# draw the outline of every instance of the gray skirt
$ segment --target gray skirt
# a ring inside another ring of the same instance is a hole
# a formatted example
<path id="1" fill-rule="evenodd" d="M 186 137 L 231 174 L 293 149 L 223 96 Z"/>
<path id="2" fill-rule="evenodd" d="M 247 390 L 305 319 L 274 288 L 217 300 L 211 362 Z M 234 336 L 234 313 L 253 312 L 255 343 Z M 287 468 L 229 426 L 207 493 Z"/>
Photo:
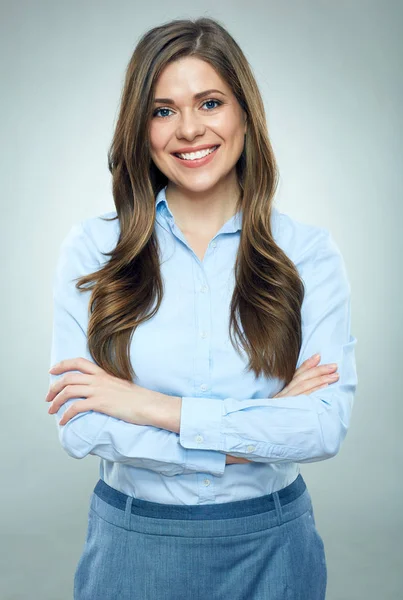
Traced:
<path id="1" fill-rule="evenodd" d="M 310 494 L 300 473 L 290 485 L 274 493 L 246 500 L 206 505 L 182 505 L 162 504 L 134 498 L 112 488 L 101 479 L 97 483 L 91 496 L 85 544 L 74 575 L 74 600 L 325 600 L 327 573 L 324 544 L 316 527 Z"/>

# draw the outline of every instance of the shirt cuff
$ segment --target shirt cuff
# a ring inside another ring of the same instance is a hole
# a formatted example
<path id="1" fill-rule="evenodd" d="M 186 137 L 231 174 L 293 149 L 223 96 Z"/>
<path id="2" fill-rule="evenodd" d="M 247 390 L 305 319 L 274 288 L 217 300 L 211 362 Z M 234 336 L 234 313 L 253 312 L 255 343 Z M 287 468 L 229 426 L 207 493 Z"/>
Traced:
<path id="1" fill-rule="evenodd" d="M 180 432 L 179 430 L 180 443 L 184 448 L 193 449 L 223 451 L 224 447 L 222 433 L 223 401 L 219 399 L 215 399 L 199 397 L 182 397 Z"/>
<path id="2" fill-rule="evenodd" d="M 222 476 L 224 473 L 226 465 L 226 454 L 224 453 L 212 450 L 208 450 L 188 449 L 184 448 L 183 451 L 185 454 L 185 466 L 184 473 L 194 472 L 211 474 L 214 476 Z"/>

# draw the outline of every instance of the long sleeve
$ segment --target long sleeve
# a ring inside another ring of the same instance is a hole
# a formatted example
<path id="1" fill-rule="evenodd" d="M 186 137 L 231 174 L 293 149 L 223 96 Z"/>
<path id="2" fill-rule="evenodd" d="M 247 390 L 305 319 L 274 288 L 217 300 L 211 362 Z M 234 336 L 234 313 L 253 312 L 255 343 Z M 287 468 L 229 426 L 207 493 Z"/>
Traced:
<path id="1" fill-rule="evenodd" d="M 337 454 L 348 430 L 357 382 L 355 358 L 355 347 L 357 340 L 350 332 L 351 320 L 351 291 L 343 258 L 328 230 L 323 228 L 318 240 L 305 252 L 298 268 L 305 285 L 305 295 L 301 309 L 302 317 L 302 341 L 297 368 L 308 358 L 317 352 L 321 354 L 321 364 L 337 363 L 339 376 L 338 381 L 309 394 L 291 395 L 278 398 L 253 398 L 243 399 L 230 398 L 182 397 L 180 443 L 185 448 L 213 449 L 259 462 L 291 462 L 306 463 L 324 460 Z"/>
<path id="2" fill-rule="evenodd" d="M 127 423 L 114 417 L 92 410 L 77 414 L 64 425 L 60 426 L 59 421 L 64 413 L 71 404 L 85 398 L 72 398 L 63 404 L 55 415 L 60 443 L 66 452 L 72 457 L 80 459 L 91 453 L 109 461 L 123 463 L 136 467 L 152 470 L 167 476 L 179 474 L 201 472 L 222 476 L 225 468 L 225 455 L 214 450 L 193 449 L 189 450 L 181 447 L 177 433 L 154 427 Z M 62 243 L 53 281 L 53 325 L 50 366 L 66 358 L 83 357 L 94 362 L 88 350 L 87 343 L 88 309 L 90 291 L 80 292 L 75 288 L 75 279 L 83 275 L 98 270 L 103 259 L 102 254 L 85 227 L 85 221 L 72 227 Z M 49 379 L 50 384 L 61 375 L 51 375 Z"/>

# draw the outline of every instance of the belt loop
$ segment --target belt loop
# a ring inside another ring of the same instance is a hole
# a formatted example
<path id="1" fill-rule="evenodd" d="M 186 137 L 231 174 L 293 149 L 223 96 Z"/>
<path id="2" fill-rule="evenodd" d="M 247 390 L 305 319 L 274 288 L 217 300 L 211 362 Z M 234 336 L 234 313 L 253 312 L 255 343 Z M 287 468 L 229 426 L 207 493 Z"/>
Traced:
<path id="1" fill-rule="evenodd" d="M 131 509 L 133 500 L 133 496 L 128 496 L 126 501 L 125 512 L 125 527 L 126 529 L 130 529 L 131 514 Z"/>
<path id="2" fill-rule="evenodd" d="M 278 522 L 278 525 L 281 525 L 283 522 L 283 518 L 282 509 L 280 501 L 278 492 L 276 491 L 277 492 L 273 492 L 273 497 L 276 509 L 277 518 Z"/>

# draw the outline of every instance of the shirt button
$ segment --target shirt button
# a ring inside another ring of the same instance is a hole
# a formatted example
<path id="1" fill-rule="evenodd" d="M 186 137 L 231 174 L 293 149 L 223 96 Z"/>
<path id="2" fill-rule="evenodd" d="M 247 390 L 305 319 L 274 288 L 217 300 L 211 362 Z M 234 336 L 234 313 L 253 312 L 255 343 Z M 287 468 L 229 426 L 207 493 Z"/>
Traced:
<path id="1" fill-rule="evenodd" d="M 199 443 L 203 441 L 204 439 L 202 435 L 198 435 L 195 437 L 195 441 Z"/>
<path id="2" fill-rule="evenodd" d="M 214 240 L 211 244 L 212 247 L 215 248 L 217 244 L 216 240 L 215 242 Z"/>
<path id="3" fill-rule="evenodd" d="M 200 289 L 201 292 L 204 293 L 206 292 L 208 288 L 207 287 L 206 285 L 203 285 Z"/>
<path id="4" fill-rule="evenodd" d="M 209 387 L 205 384 L 202 384 L 200 387 L 200 388 L 202 391 L 206 391 L 208 388 Z"/>
<path id="5" fill-rule="evenodd" d="M 200 334 L 202 338 L 206 338 L 207 336 L 207 332 L 203 332 Z"/>
<path id="6" fill-rule="evenodd" d="M 204 479 L 203 484 L 206 486 L 210 485 L 210 480 L 208 479 Z"/>
<path id="7" fill-rule="evenodd" d="M 248 445 L 247 447 L 247 451 L 250 452 L 254 451 L 255 450 L 255 446 L 251 445 Z"/>

